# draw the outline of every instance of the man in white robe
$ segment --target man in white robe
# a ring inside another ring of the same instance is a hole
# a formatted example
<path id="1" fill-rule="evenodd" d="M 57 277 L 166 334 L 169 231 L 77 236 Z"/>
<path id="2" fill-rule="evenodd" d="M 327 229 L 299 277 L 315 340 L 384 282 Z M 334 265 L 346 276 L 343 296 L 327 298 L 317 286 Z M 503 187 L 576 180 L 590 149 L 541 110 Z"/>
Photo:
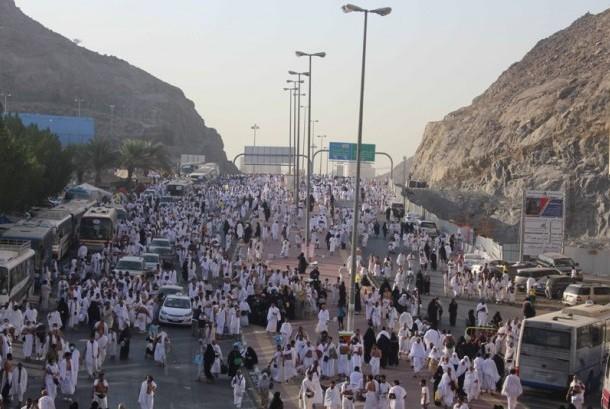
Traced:
<path id="1" fill-rule="evenodd" d="M 266 331 L 270 333 L 277 333 L 277 327 L 278 323 L 281 319 L 281 314 L 279 308 L 273 302 L 268 310 L 267 319 L 267 324 Z"/>
<path id="2" fill-rule="evenodd" d="M 55 409 L 55 407 L 54 400 L 50 397 L 45 389 L 43 389 L 41 393 L 42 396 L 38 399 L 38 409 Z"/>
<path id="3" fill-rule="evenodd" d="M 335 381 L 331 381 L 330 386 L 326 389 L 324 399 L 324 407 L 327 409 L 339 409 L 341 406 L 341 395 L 338 387 L 336 386 Z"/>
<path id="4" fill-rule="evenodd" d="M 12 383 L 10 393 L 13 398 L 20 406 L 23 401 L 23 397 L 27 389 L 28 380 L 28 376 L 26 368 L 25 368 L 20 361 L 17 366 L 12 370 L 13 374 L 12 379 Z"/>
<path id="5" fill-rule="evenodd" d="M 477 316 L 477 324 L 479 327 L 488 325 L 487 324 L 488 318 L 488 308 L 484 300 L 481 300 L 477 306 L 476 312 Z"/>
<path id="6" fill-rule="evenodd" d="M 234 403 L 237 409 L 241 409 L 242 401 L 246 388 L 246 381 L 239 369 L 236 374 L 231 381 L 231 385 L 233 389 Z"/>
<path id="7" fill-rule="evenodd" d="M 407 394 L 406 390 L 401 386 L 398 380 L 394 380 L 394 385 L 390 388 L 388 393 L 390 404 L 390 409 L 405 409 L 405 401 Z"/>
<path id="8" fill-rule="evenodd" d="M 282 324 L 280 328 L 280 333 L 282 337 L 282 346 L 286 346 L 286 344 L 290 342 L 290 338 L 292 334 L 293 328 L 292 330 L 292 326 L 287 320 L 282 323 Z"/>
<path id="9" fill-rule="evenodd" d="M 415 378 L 419 372 L 425 367 L 425 362 L 427 354 L 423 344 L 420 338 L 416 338 L 415 342 L 411 344 L 411 349 L 409 355 L 409 359 L 410 357 L 412 363 L 414 372 Z"/>
<path id="10" fill-rule="evenodd" d="M 507 397 L 507 409 L 516 409 L 518 397 L 523 393 L 523 391 L 520 379 L 516 374 L 515 368 L 511 369 L 509 374 L 504 381 L 502 389 L 501 394 Z"/>
<path id="11" fill-rule="evenodd" d="M 325 331 L 328 331 L 328 321 L 330 320 L 330 316 L 329 313 L 324 304 L 322 304 L 320 308 L 320 310 L 318 314 L 318 322 L 315 329 L 317 333 L 321 333 Z"/>
<path id="12" fill-rule="evenodd" d="M 141 409 L 153 409 L 154 405 L 154 396 L 156 392 L 157 386 L 154 381 L 152 376 L 148 375 L 141 385 L 139 393 L 138 402 Z"/>

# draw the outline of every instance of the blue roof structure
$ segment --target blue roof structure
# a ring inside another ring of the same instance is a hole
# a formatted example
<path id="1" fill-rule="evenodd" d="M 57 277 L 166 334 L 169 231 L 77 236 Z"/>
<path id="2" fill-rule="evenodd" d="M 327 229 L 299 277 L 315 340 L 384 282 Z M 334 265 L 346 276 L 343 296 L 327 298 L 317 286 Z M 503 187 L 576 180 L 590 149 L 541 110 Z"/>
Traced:
<path id="1" fill-rule="evenodd" d="M 83 144 L 88 142 L 95 137 L 95 120 L 90 117 L 59 116 L 31 113 L 16 113 L 25 126 L 35 125 L 41 130 L 47 129 L 52 133 L 57 135 L 62 145 L 64 146 L 72 144 Z"/>

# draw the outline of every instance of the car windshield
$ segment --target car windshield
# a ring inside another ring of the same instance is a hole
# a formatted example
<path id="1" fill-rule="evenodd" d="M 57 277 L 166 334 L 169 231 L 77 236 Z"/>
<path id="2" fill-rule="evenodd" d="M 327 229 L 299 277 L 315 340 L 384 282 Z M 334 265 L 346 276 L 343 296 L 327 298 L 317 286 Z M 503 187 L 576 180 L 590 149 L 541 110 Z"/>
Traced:
<path id="1" fill-rule="evenodd" d="M 154 263 L 158 262 L 158 255 L 144 255 L 144 258 L 145 262 Z"/>
<path id="2" fill-rule="evenodd" d="M 564 259 L 555 259 L 555 261 L 554 261 L 556 266 L 565 267 L 571 267 L 574 265 L 571 259 L 566 258 Z"/>
<path id="3" fill-rule="evenodd" d="M 167 298 L 164 303 L 165 308 L 166 307 L 173 308 L 185 309 L 189 309 L 191 308 L 190 301 L 186 299 L 180 298 Z"/>
<path id="4" fill-rule="evenodd" d="M 170 247 L 170 245 L 168 241 L 164 239 L 153 239 L 151 242 L 152 247 L 153 246 L 164 247 Z"/>
<path id="5" fill-rule="evenodd" d="M 421 222 L 420 226 L 423 228 L 431 228 L 435 229 L 436 227 L 435 223 L 431 222 Z"/>
<path id="6" fill-rule="evenodd" d="M 115 268 L 115 269 L 120 270 L 141 270 L 142 266 L 140 262 L 136 261 L 128 260 L 120 260 L 117 264 Z"/>
<path id="7" fill-rule="evenodd" d="M 171 250 L 166 247 L 162 246 L 162 247 L 155 246 L 151 246 L 151 248 L 149 248 L 158 254 L 161 255 L 170 253 Z"/>
<path id="8" fill-rule="evenodd" d="M 539 345 L 537 346 L 565 349 L 569 349 L 570 347 L 571 336 L 569 332 L 526 326 L 522 338 L 522 342 L 525 344 Z"/>
<path id="9" fill-rule="evenodd" d="M 568 286 L 564 292 L 564 294 L 583 295 L 587 295 L 591 292 L 590 291 L 589 287 L 574 286 L 570 285 L 571 286 Z"/>

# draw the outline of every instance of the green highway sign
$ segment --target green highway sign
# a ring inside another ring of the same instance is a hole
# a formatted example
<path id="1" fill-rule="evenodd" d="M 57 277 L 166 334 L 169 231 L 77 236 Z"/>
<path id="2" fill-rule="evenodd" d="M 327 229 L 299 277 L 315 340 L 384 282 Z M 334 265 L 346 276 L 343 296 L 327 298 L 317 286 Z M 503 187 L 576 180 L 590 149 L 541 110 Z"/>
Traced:
<path id="1" fill-rule="evenodd" d="M 353 143 L 335 142 L 329 142 L 329 160 L 344 161 L 357 161 L 357 144 Z M 360 155 L 361 161 L 370 162 L 375 162 L 375 154 L 376 148 L 375 144 L 361 144 L 361 150 Z"/>

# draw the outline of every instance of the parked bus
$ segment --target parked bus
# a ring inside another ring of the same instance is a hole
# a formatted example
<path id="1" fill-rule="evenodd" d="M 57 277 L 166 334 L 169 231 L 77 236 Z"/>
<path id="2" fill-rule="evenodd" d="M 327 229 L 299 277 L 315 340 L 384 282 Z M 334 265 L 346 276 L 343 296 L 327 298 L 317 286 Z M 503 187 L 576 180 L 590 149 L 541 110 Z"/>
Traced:
<path id="1" fill-rule="evenodd" d="M 35 267 L 34 268 L 35 251 L 30 248 L 30 243 L 26 241 L 0 240 L 0 304 L 5 304 L 11 301 L 20 303 L 27 295 L 34 281 Z"/>
<path id="2" fill-rule="evenodd" d="M 61 204 L 53 208 L 43 209 L 38 209 L 33 212 L 34 218 L 29 220 L 28 222 L 51 227 L 55 229 L 55 235 L 52 248 L 53 255 L 56 259 L 60 260 L 67 254 L 74 243 L 78 242 L 78 237 L 81 218 L 89 208 L 93 207 L 96 203 L 95 201 L 81 200 L 73 200 Z"/>
<path id="3" fill-rule="evenodd" d="M 52 256 L 52 248 L 55 234 L 54 228 L 47 225 L 43 225 L 32 223 L 28 221 L 22 221 L 9 227 L 0 234 L 0 239 L 5 240 L 30 241 L 30 248 L 35 252 L 34 267 L 37 272 L 42 272 L 44 266 L 50 263 Z"/>
<path id="4" fill-rule="evenodd" d="M 565 308 L 560 311 L 545 314 L 524 320 L 522 324 L 520 338 L 518 344 L 516 366 L 523 385 L 537 389 L 556 390 L 566 390 L 569 383 L 569 376 L 574 374 L 586 383 L 589 388 L 596 387 L 601 379 L 604 359 L 607 353 L 610 340 L 610 305 L 599 305 L 591 303 Z"/>
<path id="5" fill-rule="evenodd" d="M 80 228 L 79 241 L 91 250 L 95 251 L 103 249 L 107 243 L 113 240 L 117 227 L 118 217 L 116 209 L 109 207 L 93 207 L 86 212 L 82 218 L 80 224 Z"/>

